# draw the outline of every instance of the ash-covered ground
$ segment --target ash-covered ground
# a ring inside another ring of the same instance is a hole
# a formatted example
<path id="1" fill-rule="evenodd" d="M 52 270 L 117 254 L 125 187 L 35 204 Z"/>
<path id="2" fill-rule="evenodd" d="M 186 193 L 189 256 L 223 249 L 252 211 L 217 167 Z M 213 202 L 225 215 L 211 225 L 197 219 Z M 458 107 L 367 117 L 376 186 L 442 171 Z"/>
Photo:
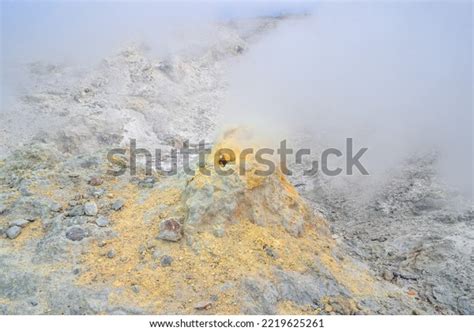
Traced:
<path id="1" fill-rule="evenodd" d="M 443 183 L 438 174 L 436 153 L 409 155 L 368 189 L 363 178 L 352 180 L 321 175 L 303 176 L 298 171 L 288 178 L 279 171 L 267 177 L 257 177 L 252 171 L 258 166 L 250 162 L 248 174 L 223 177 L 215 174 L 215 164 L 208 160 L 205 166 L 213 173 L 210 177 L 186 174 L 180 169 L 176 176 L 166 176 L 158 170 L 146 175 L 140 168 L 137 175 L 112 176 L 106 172 L 113 166 L 105 159 L 110 148 L 129 147 L 130 139 L 136 139 L 139 146 L 153 150 L 160 147 L 165 167 L 173 161 L 169 153 L 188 139 L 193 143 L 205 138 L 211 147 L 222 146 L 238 150 L 249 135 L 259 137 L 258 132 L 232 131 L 225 133 L 226 113 L 222 111 L 229 88 L 229 71 L 281 23 L 303 17 L 249 19 L 214 25 L 211 42 L 192 52 L 185 49 L 164 58 L 151 53 L 145 45 L 131 45 L 94 65 L 79 67 L 39 62 L 31 63 L 19 69 L 27 72 L 27 82 L 2 111 L 0 126 L 1 147 L 0 182 L 0 313 L 5 314 L 311 314 L 474 314 L 473 263 L 474 234 L 472 201 Z M 314 138 L 301 131 L 294 131 L 291 138 L 302 146 L 318 148 Z M 238 167 L 238 162 L 229 162 L 225 167 Z"/>

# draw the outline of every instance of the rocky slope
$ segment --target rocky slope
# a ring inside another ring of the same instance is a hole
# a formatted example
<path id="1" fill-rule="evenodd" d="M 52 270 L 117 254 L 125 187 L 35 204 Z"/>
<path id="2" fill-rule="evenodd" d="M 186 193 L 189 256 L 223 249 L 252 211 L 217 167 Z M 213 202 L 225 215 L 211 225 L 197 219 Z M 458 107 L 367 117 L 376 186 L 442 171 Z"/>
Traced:
<path id="1" fill-rule="evenodd" d="M 375 194 L 362 198 L 358 189 L 335 185 L 328 177 L 287 178 L 279 171 L 268 177 L 256 176 L 257 163 L 249 162 L 246 174 L 218 175 L 212 157 L 203 165 L 212 175 L 178 173 L 172 177 L 158 171 L 146 175 L 141 167 L 137 175 L 112 176 L 106 156 L 110 148 L 128 145 L 130 137 L 137 139 L 142 147 L 160 148 L 166 151 L 182 145 L 185 138 L 195 142 L 206 137 L 215 150 L 224 147 L 237 152 L 249 142 L 256 143 L 251 133 L 240 129 L 219 135 L 220 108 L 226 92 L 226 69 L 231 59 L 240 56 L 282 20 L 269 18 L 217 25 L 215 38 L 206 48 L 158 59 L 142 47 L 130 47 L 93 68 L 79 69 L 37 63 L 29 66 L 32 84 L 4 114 L 1 124 L 3 158 L 0 162 L 0 303 L 2 314 L 165 314 L 188 313 L 224 314 L 356 314 L 473 313 L 472 298 L 472 206 L 452 194 L 437 181 L 433 166 L 434 159 L 429 156 L 411 160 L 387 180 Z M 222 169 L 238 169 L 239 161 L 223 158 Z M 161 157 L 168 162 L 173 159 L 165 152 Z"/>

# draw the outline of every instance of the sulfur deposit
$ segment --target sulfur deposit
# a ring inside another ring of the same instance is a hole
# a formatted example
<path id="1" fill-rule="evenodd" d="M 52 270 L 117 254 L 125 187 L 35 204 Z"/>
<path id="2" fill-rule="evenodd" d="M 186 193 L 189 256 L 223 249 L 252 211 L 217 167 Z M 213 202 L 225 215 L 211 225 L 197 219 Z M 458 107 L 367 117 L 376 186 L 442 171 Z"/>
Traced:
<path id="1" fill-rule="evenodd" d="M 366 268 L 355 261 L 338 247 L 323 216 L 314 212 L 278 168 L 271 176 L 255 176 L 256 163 L 249 159 L 244 175 L 236 171 L 227 177 L 216 174 L 216 166 L 235 170 L 240 165 L 235 159 L 223 164 L 213 162 L 214 156 L 212 152 L 205 165 L 211 174 L 207 176 L 199 172 L 192 176 L 181 173 L 177 176 L 166 177 L 156 173 L 152 177 L 123 179 L 106 175 L 107 164 L 97 162 L 90 166 L 96 174 L 92 179 L 84 176 L 89 172 L 77 172 L 54 176 L 54 170 L 41 167 L 43 159 L 31 158 L 34 165 L 20 174 L 27 177 L 35 176 L 37 185 L 28 187 L 32 196 L 43 197 L 34 216 L 35 222 L 28 224 L 16 240 L 2 240 L 2 252 L 27 258 L 24 252 L 34 250 L 34 278 L 38 279 L 37 286 L 47 287 L 37 299 L 50 313 L 106 313 L 131 312 L 154 313 L 210 313 L 227 314 L 250 313 L 371 313 L 379 305 L 404 303 L 400 311 L 409 311 L 414 303 L 404 292 L 392 285 L 382 284 Z M 67 310 L 53 305 L 50 309 L 51 291 L 63 291 L 61 285 L 80 295 L 67 298 Z M 216 145 L 215 152 L 225 147 L 237 152 L 239 131 L 226 134 Z M 68 279 L 66 285 L 45 282 L 59 277 Z M 64 194 L 64 185 L 75 185 L 70 197 Z M 17 274 L 10 282 L 14 284 L 23 279 Z M 11 190 L 11 199 L 18 202 L 18 196 Z M 10 261 L 15 269 L 22 260 Z M 207 301 L 206 309 L 195 308 Z M 8 300 L 16 297 L 6 292 Z M 89 166 L 91 159 L 81 160 Z M 67 162 L 56 165 L 61 169 Z"/>

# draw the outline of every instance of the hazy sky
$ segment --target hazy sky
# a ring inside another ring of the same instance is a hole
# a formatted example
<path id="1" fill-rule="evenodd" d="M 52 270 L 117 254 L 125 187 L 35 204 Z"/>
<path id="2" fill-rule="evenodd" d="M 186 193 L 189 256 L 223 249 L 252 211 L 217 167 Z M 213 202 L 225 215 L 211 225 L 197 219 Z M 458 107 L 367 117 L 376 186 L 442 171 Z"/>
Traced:
<path id="1" fill-rule="evenodd" d="M 234 2 L 198 1 L 179 2 L 153 1 L 127 2 L 107 1 L 7 1 L 1 0 L 2 54 L 9 62 L 12 57 L 27 57 L 28 53 L 35 52 L 37 57 L 44 56 L 50 58 L 54 55 L 58 60 L 62 58 L 75 59 L 75 53 L 80 47 L 82 56 L 95 55 L 126 40 L 146 39 L 150 43 L 160 39 L 163 35 L 184 25 L 189 26 L 199 23 L 232 18 L 274 15 L 284 12 L 304 12 L 315 5 L 310 3 L 287 2 L 249 1 L 238 4 Z"/>

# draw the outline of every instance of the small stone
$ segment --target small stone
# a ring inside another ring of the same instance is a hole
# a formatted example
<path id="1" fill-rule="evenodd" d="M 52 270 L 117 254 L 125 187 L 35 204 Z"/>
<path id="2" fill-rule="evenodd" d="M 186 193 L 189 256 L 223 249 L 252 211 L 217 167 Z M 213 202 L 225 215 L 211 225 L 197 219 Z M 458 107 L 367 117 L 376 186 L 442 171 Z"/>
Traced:
<path id="1" fill-rule="evenodd" d="M 0 205 L 0 215 L 6 212 L 8 209 L 5 205 L 1 204 Z"/>
<path id="2" fill-rule="evenodd" d="M 155 248 L 156 246 L 156 242 L 152 241 L 148 241 L 146 244 L 146 248 L 150 250 Z"/>
<path id="3" fill-rule="evenodd" d="M 221 227 L 219 227 L 214 229 L 213 233 L 215 237 L 220 238 L 224 237 L 225 233 L 225 230 Z"/>
<path id="4" fill-rule="evenodd" d="M 320 306 L 320 305 L 317 299 L 312 299 L 312 303 L 311 306 L 316 309 L 321 307 Z"/>
<path id="5" fill-rule="evenodd" d="M 30 299 L 29 301 L 30 305 L 35 306 L 39 305 L 38 304 L 38 301 L 35 299 Z"/>
<path id="6" fill-rule="evenodd" d="M 107 255 L 108 258 L 113 258 L 117 255 L 116 254 L 115 250 L 111 249 L 113 250 L 108 251 L 106 255 Z"/>
<path id="7" fill-rule="evenodd" d="M 109 222 L 107 218 L 103 216 L 99 216 L 96 220 L 95 223 L 100 227 L 105 227 L 110 224 L 109 223 Z"/>
<path id="8" fill-rule="evenodd" d="M 98 208 L 95 202 L 91 201 L 90 201 L 84 204 L 84 211 L 87 216 L 96 216 L 98 211 Z"/>
<path id="9" fill-rule="evenodd" d="M 235 52 L 239 54 L 242 54 L 244 52 L 244 48 L 240 45 L 236 45 L 234 48 Z"/>
<path id="10" fill-rule="evenodd" d="M 389 270 L 385 270 L 382 275 L 385 280 L 389 281 L 393 280 L 394 276 L 393 272 L 392 272 Z"/>
<path id="11" fill-rule="evenodd" d="M 131 287 L 133 292 L 135 293 L 139 293 L 140 291 L 140 287 L 137 285 L 132 285 Z"/>
<path id="12" fill-rule="evenodd" d="M 71 207 L 77 206 L 79 203 L 77 201 L 73 200 L 72 200 L 68 202 L 68 205 Z"/>
<path id="13" fill-rule="evenodd" d="M 159 231 L 158 239 L 166 240 L 175 242 L 180 240 L 182 237 L 182 227 L 180 223 L 175 219 L 166 219 L 168 220 L 164 220 L 160 223 L 159 227 L 160 233 Z"/>
<path id="14" fill-rule="evenodd" d="M 158 250 L 154 250 L 152 254 L 152 257 L 155 261 L 156 260 L 160 259 L 161 255 L 161 252 Z"/>
<path id="15" fill-rule="evenodd" d="M 155 183 L 156 181 L 157 180 L 153 177 L 146 177 L 144 180 L 144 182 L 149 183 Z"/>
<path id="16" fill-rule="evenodd" d="M 32 222 L 36 221 L 38 217 L 34 215 L 29 215 L 25 217 L 26 220 L 30 222 Z"/>
<path id="17" fill-rule="evenodd" d="M 369 240 L 373 241 L 384 242 L 388 239 L 384 236 L 376 236 L 378 237 L 374 237 Z"/>
<path id="18" fill-rule="evenodd" d="M 117 200 L 112 204 L 111 209 L 115 211 L 117 211 L 121 209 L 124 205 L 124 204 L 123 200 L 119 199 Z"/>
<path id="19" fill-rule="evenodd" d="M 29 190 L 27 187 L 21 187 L 20 190 L 19 190 L 22 196 L 31 196 L 33 195 Z"/>
<path id="20" fill-rule="evenodd" d="M 154 185 L 156 181 L 157 180 L 153 177 L 148 177 L 144 179 L 139 181 L 138 184 L 140 187 L 147 188 L 153 188 Z"/>
<path id="21" fill-rule="evenodd" d="M 105 241 L 101 241 L 97 243 L 98 247 L 102 247 L 106 246 L 107 242 Z"/>
<path id="22" fill-rule="evenodd" d="M 417 294 L 417 292 L 415 290 L 411 289 L 406 293 L 410 296 L 416 296 Z"/>
<path id="23" fill-rule="evenodd" d="M 62 210 L 62 206 L 58 203 L 54 202 L 50 205 L 50 210 L 54 212 L 60 212 Z"/>
<path id="24" fill-rule="evenodd" d="M 9 222 L 9 225 L 12 226 L 17 226 L 22 228 L 29 224 L 30 223 L 29 221 L 24 219 L 19 219 L 21 220 L 17 220 Z"/>
<path id="25" fill-rule="evenodd" d="M 210 296 L 210 300 L 214 302 L 217 302 L 218 300 L 218 296 L 214 294 Z"/>
<path id="26" fill-rule="evenodd" d="M 92 196 L 93 196 L 98 199 L 99 198 L 101 198 L 105 193 L 105 189 L 101 188 L 99 189 L 97 189 L 91 192 Z"/>
<path id="27" fill-rule="evenodd" d="M 161 257 L 160 262 L 161 266 L 166 267 L 166 266 L 170 266 L 172 264 L 173 260 L 173 258 L 171 256 L 165 255 Z"/>
<path id="28" fill-rule="evenodd" d="M 278 254 L 275 252 L 273 248 L 267 245 L 264 245 L 263 247 L 266 254 L 271 257 L 275 259 L 278 258 Z"/>
<path id="29" fill-rule="evenodd" d="M 143 244 L 141 244 L 138 249 L 138 251 L 139 255 L 143 257 L 146 254 L 147 250 L 146 246 Z"/>
<path id="30" fill-rule="evenodd" d="M 203 301 L 198 303 L 193 307 L 197 310 L 207 310 L 211 308 L 212 306 L 212 302 L 210 301 Z"/>
<path id="31" fill-rule="evenodd" d="M 72 227 L 66 231 L 66 238 L 67 238 L 72 241 L 80 241 L 84 239 L 86 235 L 85 231 L 82 228 L 75 226 L 73 227 Z"/>
<path id="32" fill-rule="evenodd" d="M 90 158 L 86 158 L 81 160 L 80 162 L 80 166 L 85 169 L 88 169 L 97 167 L 99 164 L 99 162 L 97 158 L 91 157 Z"/>
<path id="33" fill-rule="evenodd" d="M 71 217 L 80 216 L 84 215 L 84 206 L 80 205 L 77 205 L 70 210 L 67 215 Z"/>
<path id="34" fill-rule="evenodd" d="M 103 179 L 100 177 L 94 176 L 89 179 L 88 184 L 92 186 L 99 186 L 103 184 Z"/>
<path id="35" fill-rule="evenodd" d="M 6 234 L 9 239 L 14 239 L 18 237 L 20 235 L 21 231 L 21 227 L 15 225 L 15 226 L 10 227 L 6 232 Z"/>
<path id="36" fill-rule="evenodd" d="M 324 310 L 326 313 L 331 313 L 333 311 L 333 307 L 330 305 L 325 305 Z"/>

